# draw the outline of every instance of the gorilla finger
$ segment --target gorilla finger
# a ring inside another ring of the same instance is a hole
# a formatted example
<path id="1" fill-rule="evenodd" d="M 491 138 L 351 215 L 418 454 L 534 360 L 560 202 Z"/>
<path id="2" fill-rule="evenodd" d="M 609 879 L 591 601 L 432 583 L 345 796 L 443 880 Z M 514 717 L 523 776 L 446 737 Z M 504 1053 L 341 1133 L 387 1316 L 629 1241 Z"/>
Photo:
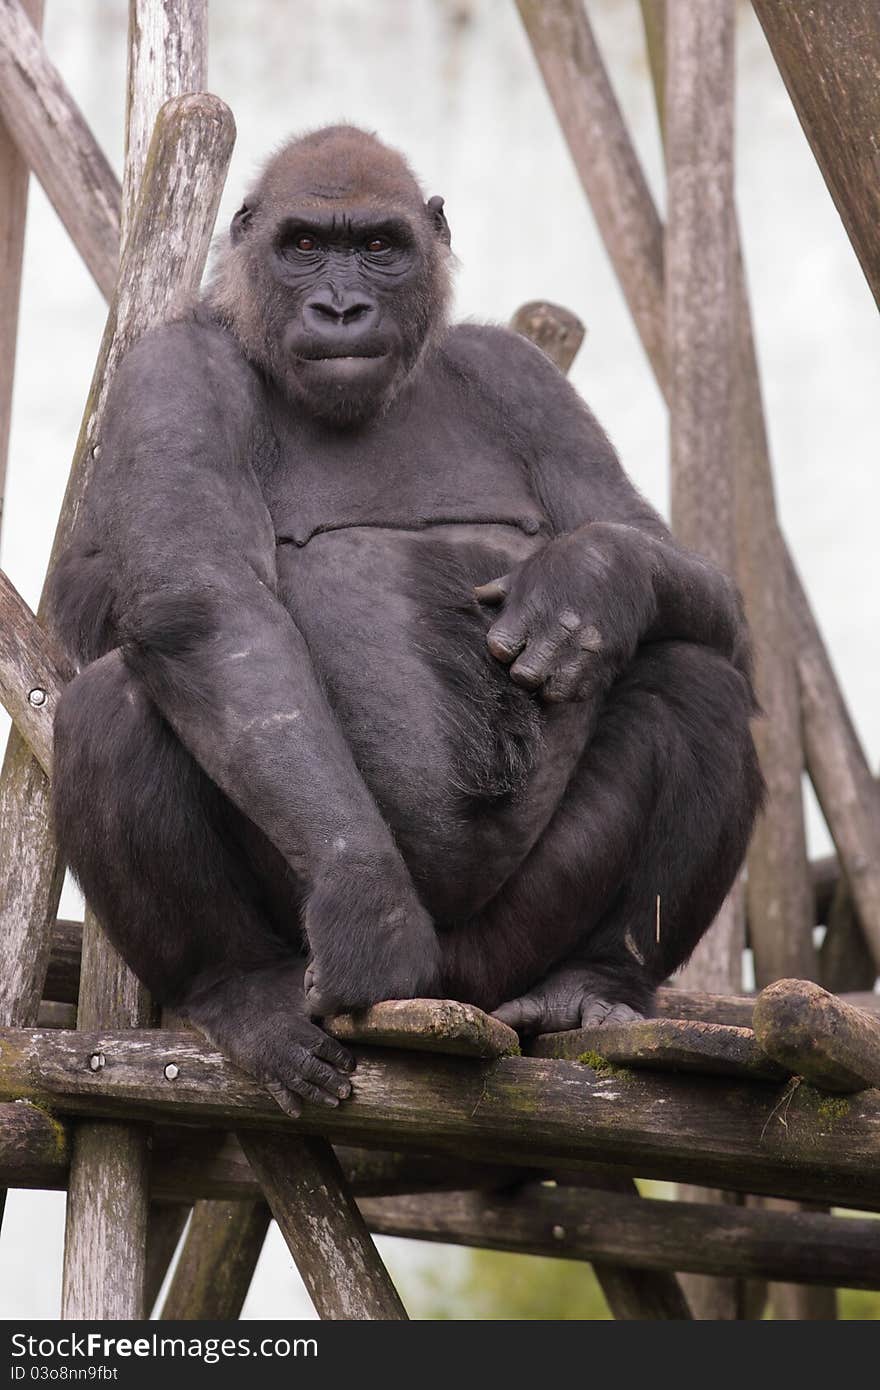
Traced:
<path id="1" fill-rule="evenodd" d="M 305 991 L 305 1001 L 308 1014 L 313 1018 L 320 1018 L 329 1017 L 342 1011 L 338 1000 L 327 994 L 322 993 L 319 987 L 313 985 Z"/>
<path id="2" fill-rule="evenodd" d="M 300 1118 L 302 1111 L 302 1104 L 298 1097 L 291 1091 L 281 1084 L 276 1082 L 265 1083 L 265 1088 L 273 1097 L 281 1109 L 293 1118 Z"/>
<path id="3" fill-rule="evenodd" d="M 486 640 L 490 651 L 497 659 L 507 664 L 513 661 L 524 648 L 528 639 L 528 634 L 524 623 L 506 611 L 503 615 L 488 631 Z"/>
<path id="4" fill-rule="evenodd" d="M 481 585 L 475 587 L 473 592 L 478 602 L 490 605 L 498 604 L 506 598 L 510 590 L 510 575 L 505 575 Z"/>
<path id="5" fill-rule="evenodd" d="M 309 1047 L 314 1056 L 322 1059 L 333 1067 L 344 1072 L 351 1072 L 355 1070 L 356 1060 L 353 1055 L 339 1044 L 336 1040 L 326 1033 L 320 1033 L 314 1042 L 310 1043 Z"/>
<path id="6" fill-rule="evenodd" d="M 565 639 L 563 633 L 556 637 L 549 637 L 536 641 L 530 641 L 511 667 L 510 674 L 512 680 L 527 689 L 534 690 L 543 684 L 547 678 L 550 666 L 560 646 Z"/>
<path id="7" fill-rule="evenodd" d="M 291 1057 L 291 1063 L 297 1073 L 316 1086 L 333 1095 L 344 1098 L 350 1094 L 351 1083 L 333 1067 L 317 1057 L 310 1051 L 304 1048 L 296 1048 Z"/>
<path id="8" fill-rule="evenodd" d="M 602 1026 L 614 1006 L 608 1001 L 593 995 L 587 995 L 581 1006 L 580 1027 L 585 1028 Z"/>
<path id="9" fill-rule="evenodd" d="M 517 1031 L 528 1032 L 539 1031 L 543 1024 L 544 1010 L 542 1003 L 533 996 L 526 995 L 504 1003 L 490 1015 Z"/>
<path id="10" fill-rule="evenodd" d="M 602 1026 L 640 1021 L 644 1020 L 644 1015 L 623 1003 L 618 1003 L 613 1006 L 605 1017 Z"/>
<path id="11" fill-rule="evenodd" d="M 288 1089 L 299 1097 L 312 1103 L 326 1105 L 334 1108 L 339 1106 L 340 1097 L 309 1082 L 297 1069 L 293 1069 L 285 1075 L 285 1082 Z"/>
<path id="12" fill-rule="evenodd" d="M 593 685 L 590 654 L 579 651 L 570 655 L 551 675 L 547 680 L 542 691 L 542 698 L 548 703 L 559 703 L 586 700 L 592 692 Z"/>

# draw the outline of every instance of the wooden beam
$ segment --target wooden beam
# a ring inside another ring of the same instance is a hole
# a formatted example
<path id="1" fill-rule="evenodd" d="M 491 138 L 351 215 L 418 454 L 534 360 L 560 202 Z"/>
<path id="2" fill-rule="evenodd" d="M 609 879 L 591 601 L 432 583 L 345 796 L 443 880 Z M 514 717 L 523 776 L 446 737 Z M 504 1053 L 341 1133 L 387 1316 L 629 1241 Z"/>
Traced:
<path id="1" fill-rule="evenodd" d="M 632 1197 L 587 1189 L 538 1186 L 522 1188 L 511 1194 L 448 1193 L 417 1197 L 366 1199 L 358 1203 L 371 1230 L 381 1234 L 574 1260 L 619 1262 L 647 1271 L 685 1271 L 713 1276 L 765 1278 L 870 1289 L 880 1289 L 880 1244 L 876 1221 L 806 1212 L 789 1212 Z"/>
<path id="2" fill-rule="evenodd" d="M 225 1321 L 239 1318 L 268 1230 L 271 1215 L 264 1200 L 250 1201 L 198 1201 L 194 1207 L 189 1230 L 160 1314 L 161 1320 L 190 1321 L 208 1320 Z"/>
<path id="3" fill-rule="evenodd" d="M 564 374 L 568 372 L 583 342 L 586 330 L 581 320 L 567 309 L 545 301 L 532 301 L 522 305 L 514 314 L 510 325 L 512 329 L 527 338 L 542 350 Z"/>
<path id="4" fill-rule="evenodd" d="M 625 1024 L 573 1030 L 539 1036 L 528 1049 L 530 1055 L 593 1061 L 618 1066 L 774 1081 L 786 1080 L 792 1073 L 763 1052 L 750 1028 L 691 1021 L 656 1018 Z"/>
<path id="5" fill-rule="evenodd" d="M 799 119 L 878 306 L 880 302 L 880 252 L 876 231 L 880 220 L 880 15 L 873 0 L 812 0 L 809 5 L 787 3 L 783 0 L 753 0 L 753 5 Z"/>
<path id="6" fill-rule="evenodd" d="M 102 293 L 109 299 L 115 285 L 119 256 L 120 184 L 66 87 L 19 0 L 0 0 L 0 115 L 26 163 L 36 175 Z"/>
<path id="7" fill-rule="evenodd" d="M 520 1053 L 519 1042 L 514 1030 L 472 1005 L 452 1000 L 413 999 L 386 1001 L 355 1014 L 343 1014 L 324 1020 L 324 1028 L 333 1036 L 345 1042 L 387 1046 L 419 1052 L 432 1052 L 478 1058 L 489 1058 Z"/>
<path id="8" fill-rule="evenodd" d="M 321 1319 L 364 1320 L 406 1320 L 406 1312 L 352 1197 L 331 1145 L 319 1138 L 281 1137 L 243 1130 L 239 1139 L 268 1199 L 271 1209 Z"/>
<path id="9" fill-rule="evenodd" d="M 335 1142 L 454 1155 L 547 1169 L 593 1164 L 612 1165 L 629 1174 L 870 1208 L 880 1202 L 880 1167 L 877 1163 L 880 1094 L 870 1090 L 844 1100 L 824 1097 L 804 1083 L 785 1085 L 629 1071 L 599 1074 L 576 1062 L 510 1057 L 488 1062 L 360 1049 L 351 1099 L 332 1112 L 308 1108 L 298 1123 L 287 1119 L 267 1092 L 191 1033 L 98 1031 L 94 1033 L 0 1029 L 0 1099 L 28 1099 L 63 1114 L 242 1128 L 267 1125 L 286 1134 L 318 1133 Z"/>
<path id="10" fill-rule="evenodd" d="M 190 1214 L 191 1207 L 183 1202 L 151 1201 L 148 1214 L 144 1290 L 144 1305 L 145 1315 L 148 1319 L 155 1306 L 169 1267 Z"/>

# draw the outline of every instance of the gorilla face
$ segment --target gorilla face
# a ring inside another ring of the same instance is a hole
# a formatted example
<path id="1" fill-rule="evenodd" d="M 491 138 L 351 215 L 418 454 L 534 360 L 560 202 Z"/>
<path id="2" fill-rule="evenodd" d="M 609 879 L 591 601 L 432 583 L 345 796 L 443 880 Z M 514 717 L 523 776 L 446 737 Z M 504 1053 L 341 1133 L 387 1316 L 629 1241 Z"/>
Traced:
<path id="1" fill-rule="evenodd" d="M 448 290 L 448 229 L 439 197 L 426 202 L 404 160 L 372 137 L 347 126 L 323 130 L 285 147 L 268 166 L 256 190 L 234 217 L 229 242 L 210 296 L 248 352 L 294 400 L 312 414 L 340 427 L 356 424 L 379 412 L 395 395 L 444 326 Z"/>

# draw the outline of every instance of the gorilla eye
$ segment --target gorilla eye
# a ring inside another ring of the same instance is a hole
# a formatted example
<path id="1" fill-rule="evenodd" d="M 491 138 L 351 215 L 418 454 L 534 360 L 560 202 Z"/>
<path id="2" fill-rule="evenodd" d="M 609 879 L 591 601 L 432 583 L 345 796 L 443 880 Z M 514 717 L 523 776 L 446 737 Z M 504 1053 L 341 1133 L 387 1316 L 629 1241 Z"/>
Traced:
<path id="1" fill-rule="evenodd" d="M 315 238 L 304 233 L 296 238 L 294 244 L 297 250 L 303 252 L 310 252 L 315 250 L 317 245 Z"/>
<path id="2" fill-rule="evenodd" d="M 372 237 L 366 244 L 366 249 L 371 253 L 376 254 L 390 249 L 390 243 L 388 239 L 384 237 Z"/>

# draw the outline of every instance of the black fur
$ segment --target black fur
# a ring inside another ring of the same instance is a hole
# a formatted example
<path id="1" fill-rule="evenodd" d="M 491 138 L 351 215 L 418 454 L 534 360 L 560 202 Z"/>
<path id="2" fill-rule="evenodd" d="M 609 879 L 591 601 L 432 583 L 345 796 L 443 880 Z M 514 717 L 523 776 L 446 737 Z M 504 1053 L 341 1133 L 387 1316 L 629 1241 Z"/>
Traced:
<path id="1" fill-rule="evenodd" d="M 237 214 L 206 298 L 188 317 L 148 335 L 129 352 L 111 386 L 95 479 L 76 541 L 54 575 L 53 603 L 60 636 L 84 669 L 63 695 L 56 724 L 55 817 L 60 847 L 117 946 L 157 996 L 195 1021 L 294 1112 L 304 1099 L 335 1103 L 347 1093 L 347 1056 L 309 1017 L 390 997 L 450 994 L 494 1008 L 520 1028 L 560 1026 L 648 1010 L 656 984 L 685 959 L 711 921 L 740 864 L 762 790 L 748 723 L 754 709 L 745 625 L 735 588 L 711 564 L 680 548 L 626 478 L 604 433 L 568 384 L 537 350 L 504 329 L 446 325 L 450 236 L 440 198 L 426 199 L 402 159 L 359 130 L 334 126 L 281 149 Z"/>

